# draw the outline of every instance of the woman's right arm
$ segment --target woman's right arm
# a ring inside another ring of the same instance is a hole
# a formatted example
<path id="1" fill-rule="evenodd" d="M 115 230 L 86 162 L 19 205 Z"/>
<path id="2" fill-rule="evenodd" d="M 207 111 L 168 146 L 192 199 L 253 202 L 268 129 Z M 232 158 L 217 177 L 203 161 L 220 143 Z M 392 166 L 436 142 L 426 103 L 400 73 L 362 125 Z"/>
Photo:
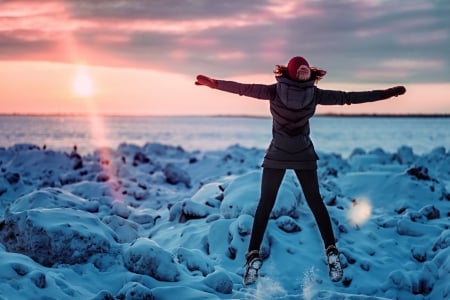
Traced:
<path id="1" fill-rule="evenodd" d="M 198 85 L 204 85 L 216 89 L 232 93 L 237 94 L 241 96 L 246 96 L 254 98 L 267 100 L 275 98 L 276 89 L 276 85 L 252 84 L 246 84 L 232 81 L 220 80 L 213 79 L 203 75 L 198 75 L 195 84 Z"/>
<path id="2" fill-rule="evenodd" d="M 317 104 L 328 105 L 348 105 L 355 104 L 378 101 L 387 99 L 395 96 L 403 95 L 406 91 L 405 87 L 401 86 L 397 86 L 395 87 L 383 90 L 364 91 L 356 92 L 349 92 L 330 90 L 323 90 L 316 87 L 315 90 L 315 96 Z"/>

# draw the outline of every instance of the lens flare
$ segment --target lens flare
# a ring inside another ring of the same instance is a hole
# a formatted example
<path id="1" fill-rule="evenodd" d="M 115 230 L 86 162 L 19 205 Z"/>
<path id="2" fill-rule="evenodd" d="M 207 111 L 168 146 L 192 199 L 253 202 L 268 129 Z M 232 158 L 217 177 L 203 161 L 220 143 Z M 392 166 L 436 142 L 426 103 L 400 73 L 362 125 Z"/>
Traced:
<path id="1" fill-rule="evenodd" d="M 355 226 L 360 226 L 366 222 L 370 218 L 372 211 L 372 206 L 369 200 L 367 199 L 356 199 L 352 201 L 352 202 L 348 212 L 348 218 L 349 222 Z"/>
<path id="2" fill-rule="evenodd" d="M 82 66 L 78 66 L 77 69 L 73 83 L 73 91 L 76 96 L 83 97 L 90 97 L 94 94 L 94 89 L 93 82 L 89 73 L 86 67 Z"/>

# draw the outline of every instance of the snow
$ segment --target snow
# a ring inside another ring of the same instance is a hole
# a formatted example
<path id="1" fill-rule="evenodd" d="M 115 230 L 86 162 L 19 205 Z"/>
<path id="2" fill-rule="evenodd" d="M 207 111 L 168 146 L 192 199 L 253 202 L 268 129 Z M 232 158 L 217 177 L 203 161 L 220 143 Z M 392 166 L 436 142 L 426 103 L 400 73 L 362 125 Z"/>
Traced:
<path id="1" fill-rule="evenodd" d="M 258 283 L 248 287 L 242 285 L 243 268 L 254 215 L 259 196 L 263 149 L 233 146 L 219 150 L 187 151 L 182 148 L 156 143 L 142 145 L 122 144 L 115 149 L 103 148 L 87 154 L 40 148 L 31 144 L 19 144 L 0 150 L 0 299 L 311 299 L 450 299 L 450 152 L 443 147 L 418 155 L 410 147 L 402 146 L 392 153 L 379 148 L 369 152 L 356 147 L 347 158 L 335 153 L 320 153 L 319 168 L 320 189 L 331 216 L 344 268 L 344 279 L 338 283 L 331 282 L 325 262 L 323 246 L 312 215 L 307 207 L 294 173 L 290 171 L 286 174 L 262 244 L 264 262 Z"/>

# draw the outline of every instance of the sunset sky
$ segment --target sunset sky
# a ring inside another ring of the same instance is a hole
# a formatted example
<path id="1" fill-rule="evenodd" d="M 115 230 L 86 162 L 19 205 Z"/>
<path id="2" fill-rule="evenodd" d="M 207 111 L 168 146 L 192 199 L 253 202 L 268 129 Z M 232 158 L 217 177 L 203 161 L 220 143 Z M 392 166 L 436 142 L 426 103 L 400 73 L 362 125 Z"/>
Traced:
<path id="1" fill-rule="evenodd" d="M 444 0 L 340 0 L 336 1 L 316 0 L 229 0 L 225 1 L 209 0 L 40 0 L 0 0 L 0 114 L 85 113 L 94 110 L 98 114 L 141 115 L 197 115 L 210 114 L 268 115 L 268 102 L 233 95 L 194 85 L 196 74 L 204 74 L 212 77 L 251 83 L 274 83 L 272 71 L 275 64 L 286 64 L 290 57 L 297 55 L 305 56 L 311 64 L 327 70 L 329 74 L 318 84 L 321 89 L 356 90 L 382 89 L 397 85 L 406 85 L 407 94 L 394 100 L 375 103 L 342 107 L 320 107 L 318 113 L 429 113 L 450 114 L 450 1 Z"/>

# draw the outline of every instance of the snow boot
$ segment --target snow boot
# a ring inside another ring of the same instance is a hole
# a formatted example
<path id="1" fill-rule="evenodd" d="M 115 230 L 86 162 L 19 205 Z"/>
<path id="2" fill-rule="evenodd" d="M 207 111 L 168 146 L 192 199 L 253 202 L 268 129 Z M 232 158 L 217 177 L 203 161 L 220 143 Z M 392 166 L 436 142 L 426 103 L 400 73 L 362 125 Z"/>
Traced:
<path id="1" fill-rule="evenodd" d="M 339 252 L 335 246 L 331 244 L 326 250 L 327 262 L 329 269 L 329 275 L 331 279 L 333 282 L 337 282 L 341 280 L 343 276 L 343 271 L 340 260 L 339 256 Z"/>
<path id="2" fill-rule="evenodd" d="M 246 254 L 246 260 L 247 260 L 245 268 L 246 268 L 243 280 L 243 285 L 248 285 L 252 284 L 257 281 L 258 276 L 258 272 L 259 270 L 262 266 L 262 261 L 260 257 L 259 256 L 259 251 L 257 250 L 253 250 Z"/>

